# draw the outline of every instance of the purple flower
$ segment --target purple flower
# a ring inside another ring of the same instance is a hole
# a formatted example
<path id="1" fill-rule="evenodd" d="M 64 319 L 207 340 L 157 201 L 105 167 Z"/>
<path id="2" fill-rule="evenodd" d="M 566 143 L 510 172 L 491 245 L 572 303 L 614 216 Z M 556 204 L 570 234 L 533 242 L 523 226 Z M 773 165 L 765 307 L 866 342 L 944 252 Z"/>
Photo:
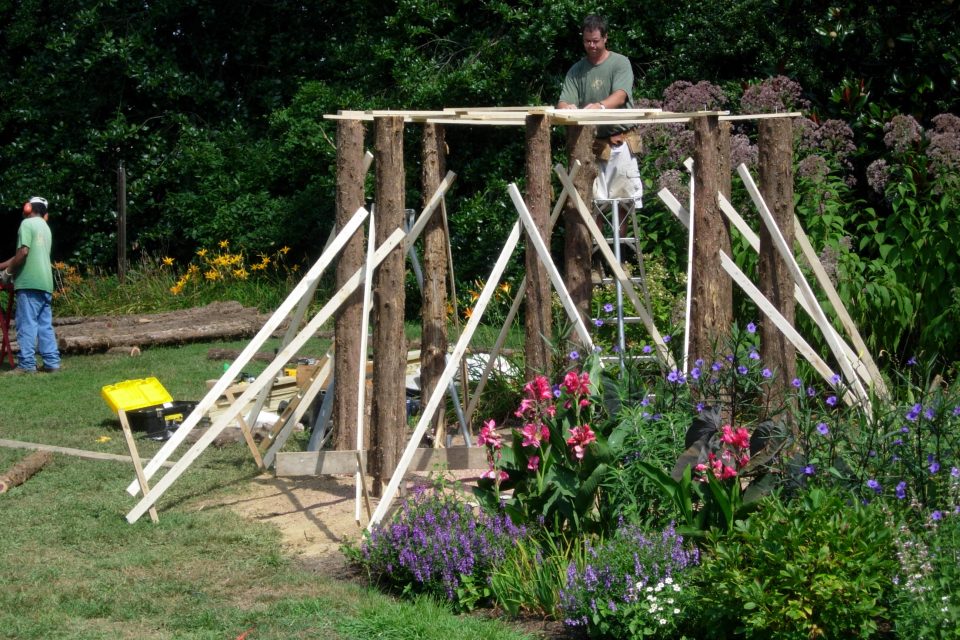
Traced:
<path id="1" fill-rule="evenodd" d="M 919 124 L 913 116 L 907 115 L 896 115 L 889 122 L 884 125 L 884 142 L 887 147 L 899 153 L 903 153 L 912 150 L 920 144 L 922 130 Z"/>
<path id="2" fill-rule="evenodd" d="M 896 485 L 895 490 L 895 494 L 898 499 L 902 500 L 906 498 L 906 490 L 907 484 L 905 481 L 901 481 Z"/>
<path id="3" fill-rule="evenodd" d="M 943 515 L 941 511 L 937 510 L 936 510 L 932 512 L 931 516 L 931 520 L 935 521 L 939 521 L 942 519 Z"/>
<path id="4" fill-rule="evenodd" d="M 667 380 L 672 383 L 677 383 L 679 379 L 679 376 L 677 371 L 675 370 L 671 370 L 667 377 Z"/>
<path id="5" fill-rule="evenodd" d="M 761 358 L 760 357 L 759 353 L 755 350 L 751 350 L 751 351 L 748 356 L 750 359 L 754 360 L 758 360 Z"/>
<path id="6" fill-rule="evenodd" d="M 605 303 L 603 307 L 604 312 L 609 313 L 613 312 L 614 308 L 613 304 L 611 303 Z"/>
<path id="7" fill-rule="evenodd" d="M 714 362 L 711 366 L 711 370 L 715 372 L 721 370 L 723 365 L 719 362 Z M 960 407 L 957 407 L 957 409 L 960 409 Z"/>
<path id="8" fill-rule="evenodd" d="M 571 360 L 575 361 L 579 359 L 580 355 L 579 355 L 578 351 L 574 350 L 570 352 L 569 356 L 570 360 Z"/>
<path id="9" fill-rule="evenodd" d="M 905 416 L 907 420 L 912 421 L 916 421 L 918 418 L 922 410 L 922 404 L 917 403 L 909 410 Z"/>
<path id="10" fill-rule="evenodd" d="M 816 393 L 815 389 L 812 387 L 808 387 L 807 390 L 807 396 L 809 397 L 813 397 L 817 394 Z"/>
<path id="11" fill-rule="evenodd" d="M 825 436 L 829 434 L 829 428 L 827 424 L 823 422 L 819 422 L 816 427 L 817 430 L 820 435 Z"/>
<path id="12" fill-rule="evenodd" d="M 912 357 L 910 358 L 909 358 L 906 364 L 908 366 L 912 366 L 910 367 L 917 365 L 917 362 L 916 357 Z"/>
<path id="13" fill-rule="evenodd" d="M 663 335 L 663 342 L 665 343 L 669 343 L 672 339 L 673 338 L 669 335 L 665 335 L 664 337 Z"/>
<path id="14" fill-rule="evenodd" d="M 960 416 L 960 405 L 958 405 L 953 408 L 952 412 L 953 416 Z"/>
<path id="15" fill-rule="evenodd" d="M 808 465 L 804 467 L 803 472 L 806 476 L 811 476 L 815 475 L 816 471 L 816 470 L 814 465 Z"/>
<path id="16" fill-rule="evenodd" d="M 697 413 L 702 413 L 702 412 L 704 408 L 704 403 L 702 402 L 697 402 L 695 409 L 696 409 Z"/>
<path id="17" fill-rule="evenodd" d="M 802 386 L 802 381 L 798 378 L 794 378 L 791 383 L 791 385 L 795 388 L 800 389 Z"/>
<path id="18" fill-rule="evenodd" d="M 652 349 L 653 348 L 649 345 L 645 344 L 642 348 L 642 353 L 647 354 L 651 353 Z"/>
<path id="19" fill-rule="evenodd" d="M 801 85 L 788 77 L 781 75 L 766 79 L 747 88 L 741 98 L 741 110 L 745 113 L 781 113 L 793 110 L 807 109 L 810 105 L 809 101 L 802 98 L 803 90 Z"/>
<path id="20" fill-rule="evenodd" d="M 604 321 L 599 318 L 597 318 L 593 320 L 594 325 L 597 327 L 601 327 L 604 325 Z"/>
<path id="21" fill-rule="evenodd" d="M 874 161 L 867 168 L 866 173 L 868 185 L 878 194 L 884 194 L 891 175 L 891 171 L 886 160 L 881 158 Z"/>
<path id="22" fill-rule="evenodd" d="M 940 463 L 935 460 L 930 463 L 929 467 L 928 467 L 930 474 L 934 474 L 938 473 L 941 467 Z"/>
<path id="23" fill-rule="evenodd" d="M 835 386 L 841 382 L 841 376 L 838 374 L 833 374 L 830 380 L 831 384 Z"/>
<path id="24" fill-rule="evenodd" d="M 871 479 L 866 482 L 867 487 L 873 490 L 877 494 L 881 493 L 882 489 L 880 483 L 875 479 Z"/>
<path id="25" fill-rule="evenodd" d="M 741 365 L 737 367 L 737 370 L 740 375 L 744 375 L 748 373 L 748 370 L 746 366 L 742 365 Z"/>
<path id="26" fill-rule="evenodd" d="M 757 329 L 756 325 L 752 322 L 751 322 L 747 324 L 746 329 L 751 334 L 755 333 Z"/>
<path id="27" fill-rule="evenodd" d="M 716 110 L 726 105 L 728 98 L 721 88 L 706 81 L 701 81 L 696 84 L 681 80 L 672 83 L 664 91 L 663 109 L 667 111 L 682 112 L 688 112 L 706 110 Z"/>
<path id="28" fill-rule="evenodd" d="M 825 402 L 828 406 L 832 407 L 836 405 L 837 403 L 837 397 L 834 395 L 830 395 L 832 396 L 827 397 Z"/>
<path id="29" fill-rule="evenodd" d="M 770 369 L 765 367 L 762 371 L 762 376 L 765 378 L 770 378 L 772 377 L 772 373 Z"/>
<path id="30" fill-rule="evenodd" d="M 951 477 L 956 478 L 960 478 L 960 470 L 956 467 L 952 467 L 950 473 Z"/>
<path id="31" fill-rule="evenodd" d="M 930 407 L 925 410 L 923 415 L 926 419 L 931 420 L 935 417 L 935 411 L 933 407 Z"/>

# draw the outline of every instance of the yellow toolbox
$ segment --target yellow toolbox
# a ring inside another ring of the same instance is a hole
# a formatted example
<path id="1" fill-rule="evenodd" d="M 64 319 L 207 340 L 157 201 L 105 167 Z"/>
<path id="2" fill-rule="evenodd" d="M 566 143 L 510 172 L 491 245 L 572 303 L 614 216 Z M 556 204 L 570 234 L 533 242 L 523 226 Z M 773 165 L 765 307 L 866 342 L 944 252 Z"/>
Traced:
<path id="1" fill-rule="evenodd" d="M 169 403 L 174 400 L 156 377 L 149 377 L 144 379 L 129 380 L 110 385 L 103 386 L 101 390 L 102 396 L 113 412 L 118 413 L 121 409 L 128 412 L 138 409 Z"/>

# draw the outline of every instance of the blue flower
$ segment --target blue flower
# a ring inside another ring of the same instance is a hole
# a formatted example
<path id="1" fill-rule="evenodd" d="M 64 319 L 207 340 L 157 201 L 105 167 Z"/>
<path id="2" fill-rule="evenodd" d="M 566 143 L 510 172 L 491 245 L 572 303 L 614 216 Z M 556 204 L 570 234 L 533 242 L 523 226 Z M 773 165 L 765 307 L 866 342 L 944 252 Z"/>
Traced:
<path id="1" fill-rule="evenodd" d="M 751 322 L 747 324 L 746 328 L 748 332 L 752 334 L 756 332 L 757 328 L 755 324 Z"/>
<path id="2" fill-rule="evenodd" d="M 922 404 L 917 403 L 909 410 L 905 416 L 907 420 L 912 421 L 916 421 L 918 418 L 922 410 Z"/>
<path id="3" fill-rule="evenodd" d="M 895 490 L 895 494 L 898 499 L 902 500 L 906 498 L 906 490 L 907 484 L 905 481 L 901 481 L 896 485 Z"/>
<path id="4" fill-rule="evenodd" d="M 910 357 L 907 362 L 907 366 L 915 366 L 917 363 L 916 357 Z"/>
<path id="5" fill-rule="evenodd" d="M 871 479 L 866 482 L 867 487 L 873 490 L 877 494 L 881 493 L 882 489 L 880 483 L 875 479 Z"/>
<path id="6" fill-rule="evenodd" d="M 803 472 L 806 476 L 811 476 L 815 475 L 816 471 L 815 466 L 813 465 L 808 465 L 804 467 Z"/>
<path id="7" fill-rule="evenodd" d="M 701 413 L 703 411 L 704 407 L 704 403 L 702 402 L 698 402 L 695 407 L 697 412 L 697 413 Z"/>

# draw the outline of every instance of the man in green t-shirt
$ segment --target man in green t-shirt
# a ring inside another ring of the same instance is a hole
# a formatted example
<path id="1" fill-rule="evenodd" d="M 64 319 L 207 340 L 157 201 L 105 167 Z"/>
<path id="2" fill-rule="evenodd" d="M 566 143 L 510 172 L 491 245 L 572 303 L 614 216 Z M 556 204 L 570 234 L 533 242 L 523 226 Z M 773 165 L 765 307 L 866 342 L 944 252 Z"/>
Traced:
<path id="1" fill-rule="evenodd" d="M 607 49 L 607 23 L 601 16 L 589 15 L 584 20 L 582 30 L 583 44 L 586 56 L 573 65 L 564 79 L 557 107 L 561 109 L 633 109 L 632 91 L 634 78 L 630 60 L 625 56 Z M 620 198 L 635 199 L 638 204 L 642 195 L 642 185 L 634 153 L 639 151 L 640 139 L 633 125 L 612 124 L 597 126 L 597 142 L 594 148 L 600 163 L 597 179 L 594 184 L 594 197 L 599 199 Z"/>
<path id="2" fill-rule="evenodd" d="M 56 374 L 60 369 L 60 357 L 52 324 L 52 308 L 53 277 L 50 258 L 52 235 L 47 222 L 47 202 L 44 198 L 32 197 L 23 207 L 23 220 L 18 231 L 17 250 L 13 257 L 0 263 L 0 270 L 14 275 L 17 339 L 20 348 L 18 366 L 11 373 L 36 373 L 38 369 L 36 359 L 38 353 L 43 360 L 39 371 Z"/>

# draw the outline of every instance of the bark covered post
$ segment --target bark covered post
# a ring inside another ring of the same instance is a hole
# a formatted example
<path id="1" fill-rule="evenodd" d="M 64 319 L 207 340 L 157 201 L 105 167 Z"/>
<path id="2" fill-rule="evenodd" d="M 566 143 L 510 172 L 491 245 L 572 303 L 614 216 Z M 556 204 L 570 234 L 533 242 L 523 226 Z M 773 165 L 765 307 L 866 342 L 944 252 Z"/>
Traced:
<path id="1" fill-rule="evenodd" d="M 792 123 L 789 118 L 776 118 L 759 121 L 759 178 L 761 194 L 788 245 L 793 247 L 794 237 L 793 137 Z M 790 396 L 791 382 L 796 376 L 796 357 L 795 348 L 774 323 L 763 318 L 760 323 L 761 354 L 765 365 L 775 373 L 772 383 L 766 388 L 765 407 L 775 410 L 782 407 Z M 765 224 L 760 226 L 759 288 L 763 294 L 793 327 L 795 319 L 794 283 L 789 270 L 776 248 Z M 786 411 L 788 421 L 792 412 Z"/>
<path id="2" fill-rule="evenodd" d="M 404 330 L 404 308 L 405 256 L 402 244 L 390 253 L 374 274 L 373 345 L 373 379 L 372 384 L 370 474 L 374 477 L 373 495 L 381 495 L 382 488 L 389 480 L 406 445 L 407 433 L 405 392 L 406 346 Z M 403 117 L 375 117 L 375 148 L 376 184 L 375 209 L 376 245 L 381 245 L 397 228 L 403 228 L 404 208 Z"/>
<path id="3" fill-rule="evenodd" d="M 592 248 L 592 239 L 586 224 L 583 220 L 572 198 L 568 198 L 563 208 L 564 232 L 564 265 L 565 283 L 578 310 L 585 321 L 590 317 L 591 311 L 590 307 L 593 284 L 591 278 Z M 597 172 L 596 161 L 592 148 L 596 128 L 592 126 L 567 126 L 567 146 L 571 168 L 577 159 L 582 164 L 573 183 L 585 204 L 592 202 L 592 186 Z"/>
<path id="4" fill-rule="evenodd" d="M 525 326 L 525 345 L 526 377 L 530 379 L 539 374 L 547 374 L 551 353 L 549 342 L 551 338 L 551 295 L 548 275 L 532 243 L 527 241 L 525 256 L 527 284 Z M 526 192 L 524 201 L 545 243 L 550 247 L 550 165 L 551 161 L 550 138 L 550 120 L 546 115 L 526 115 Z"/>
<path id="5" fill-rule="evenodd" d="M 689 351 L 689 362 L 701 358 L 707 361 L 714 356 L 714 345 L 721 349 L 733 321 L 732 300 L 732 282 L 719 264 L 719 250 L 731 254 L 731 245 L 728 225 L 719 208 L 717 195 L 722 183 L 722 176 L 729 175 L 729 159 L 722 154 L 721 133 L 717 116 L 701 116 L 693 119 L 692 123 L 695 135 L 694 164 L 694 217 L 693 266 L 691 276 L 691 313 Z"/>
<path id="6" fill-rule="evenodd" d="M 334 422 L 334 445 L 337 450 L 353 450 L 356 446 L 357 409 L 360 335 L 357 328 L 361 325 L 362 291 L 358 290 L 347 299 L 335 315 L 334 360 L 335 391 L 333 416 Z M 337 138 L 335 202 L 336 230 L 342 229 L 364 203 L 364 183 L 363 166 L 365 126 L 360 120 L 339 120 Z M 362 227 L 345 245 L 338 259 L 335 276 L 337 290 L 362 266 L 365 257 Z"/>
<path id="7" fill-rule="evenodd" d="M 430 397 L 445 367 L 448 346 L 447 325 L 447 238 L 442 216 L 438 210 L 432 215 L 423 232 L 423 291 L 420 386 L 422 399 Z M 422 147 L 422 171 L 423 201 L 424 207 L 437 190 L 446 171 L 445 128 L 441 125 L 429 123 L 424 125 Z M 444 410 L 436 412 L 429 431 L 435 433 L 435 444 L 443 443 Z"/>

